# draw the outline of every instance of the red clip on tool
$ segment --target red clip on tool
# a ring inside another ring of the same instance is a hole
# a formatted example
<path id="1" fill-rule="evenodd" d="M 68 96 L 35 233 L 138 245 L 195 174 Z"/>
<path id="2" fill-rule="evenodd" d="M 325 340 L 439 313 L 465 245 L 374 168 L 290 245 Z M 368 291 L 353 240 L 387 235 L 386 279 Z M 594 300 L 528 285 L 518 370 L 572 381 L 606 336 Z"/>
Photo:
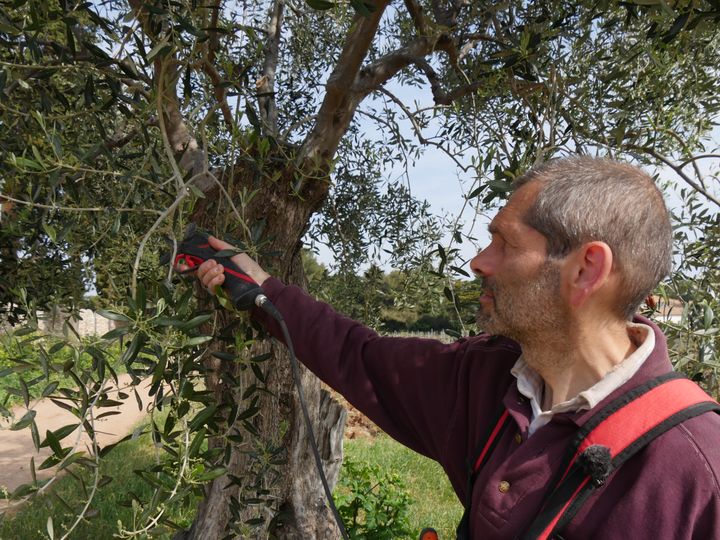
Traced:
<path id="1" fill-rule="evenodd" d="M 185 237 L 178 247 L 178 252 L 175 258 L 173 267 L 177 268 L 181 264 L 188 268 L 179 272 L 188 273 L 193 272 L 206 260 L 213 259 L 223 265 L 225 276 L 224 285 L 234 306 L 241 310 L 250 309 L 255 303 L 257 297 L 264 293 L 259 285 L 240 269 L 231 259 L 232 255 L 218 256 L 216 251 L 209 243 L 209 235 L 191 223 Z"/>

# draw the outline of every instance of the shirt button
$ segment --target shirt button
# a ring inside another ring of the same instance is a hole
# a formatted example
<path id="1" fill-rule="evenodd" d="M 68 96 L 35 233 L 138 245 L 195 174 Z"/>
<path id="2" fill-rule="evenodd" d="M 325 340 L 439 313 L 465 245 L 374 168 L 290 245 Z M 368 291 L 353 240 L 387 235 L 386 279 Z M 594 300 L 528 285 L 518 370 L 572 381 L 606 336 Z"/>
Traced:
<path id="1" fill-rule="evenodd" d="M 514 439 L 517 444 L 521 444 L 522 442 L 522 435 L 518 432 L 517 434 L 516 432 Z"/>
<path id="2" fill-rule="evenodd" d="M 509 482 L 502 480 L 504 481 L 499 482 L 498 486 L 498 490 L 502 493 L 506 493 L 510 490 L 510 486 Z"/>

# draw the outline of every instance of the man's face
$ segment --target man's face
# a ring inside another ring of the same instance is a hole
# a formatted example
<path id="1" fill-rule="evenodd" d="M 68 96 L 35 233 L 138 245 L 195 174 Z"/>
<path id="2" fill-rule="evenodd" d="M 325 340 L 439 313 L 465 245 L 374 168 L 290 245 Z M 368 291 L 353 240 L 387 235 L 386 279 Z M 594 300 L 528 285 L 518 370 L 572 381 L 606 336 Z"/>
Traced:
<path id="1" fill-rule="evenodd" d="M 484 292 L 480 299 L 480 309 L 477 316 L 478 327 L 489 333 L 507 336 L 521 343 L 548 338 L 569 325 L 569 314 L 561 299 L 561 262 L 547 259 L 546 240 L 540 233 L 523 222 L 523 216 L 534 201 L 540 187 L 538 182 L 530 182 L 513 194 L 508 203 L 498 214 L 488 227 L 492 236 L 492 242 L 471 261 L 471 269 L 482 278 Z"/>

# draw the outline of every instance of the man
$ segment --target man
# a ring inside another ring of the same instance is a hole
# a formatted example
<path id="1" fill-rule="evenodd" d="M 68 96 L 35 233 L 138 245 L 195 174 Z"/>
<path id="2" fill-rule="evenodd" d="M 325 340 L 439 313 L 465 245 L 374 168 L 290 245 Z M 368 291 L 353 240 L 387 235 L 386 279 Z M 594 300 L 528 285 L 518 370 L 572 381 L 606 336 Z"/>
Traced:
<path id="1" fill-rule="evenodd" d="M 672 231 L 663 198 L 649 177 L 634 166 L 586 157 L 551 161 L 520 178 L 509 201 L 490 224 L 491 243 L 471 261 L 471 268 L 484 282 L 477 322 L 487 334 L 445 345 L 431 340 L 384 338 L 270 276 L 245 254 L 233 260 L 262 286 L 287 321 L 300 360 L 398 441 L 440 462 L 460 499 L 467 500 L 467 462 L 488 434 L 503 406 L 509 414 L 511 428 L 503 430 L 472 487 L 469 529 L 472 538 L 502 539 L 519 537 L 538 514 L 576 431 L 601 407 L 636 386 L 671 370 L 664 338 L 654 323 L 632 314 L 670 269 Z M 681 539 L 720 538 L 720 418 L 712 412 L 690 419 L 661 435 L 616 471 L 580 510 L 562 532 L 563 539 Z M 210 260 L 197 270 L 202 283 L 211 291 L 224 282 L 222 266 Z M 280 335 L 272 322 L 258 313 L 272 334 Z M 228 247 L 223 241 L 211 240 L 216 250 Z"/>

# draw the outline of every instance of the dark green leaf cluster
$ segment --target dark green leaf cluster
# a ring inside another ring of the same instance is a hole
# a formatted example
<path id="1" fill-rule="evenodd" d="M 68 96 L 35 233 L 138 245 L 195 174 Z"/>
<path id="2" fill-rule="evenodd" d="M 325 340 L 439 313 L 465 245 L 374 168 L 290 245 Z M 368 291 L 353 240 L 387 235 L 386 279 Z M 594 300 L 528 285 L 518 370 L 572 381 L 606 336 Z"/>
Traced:
<path id="1" fill-rule="evenodd" d="M 718 321 L 720 310 L 720 271 L 716 262 L 720 256 L 720 217 L 692 191 L 684 189 L 680 192 L 685 202 L 675 217 L 677 222 L 675 237 L 677 247 L 675 271 L 668 281 L 661 286 L 653 306 L 648 306 L 648 314 L 658 314 L 664 322 L 661 326 L 668 337 L 670 355 L 675 366 L 703 385 L 711 395 L 720 396 L 720 358 L 718 354 L 720 343 L 720 325 Z"/>

